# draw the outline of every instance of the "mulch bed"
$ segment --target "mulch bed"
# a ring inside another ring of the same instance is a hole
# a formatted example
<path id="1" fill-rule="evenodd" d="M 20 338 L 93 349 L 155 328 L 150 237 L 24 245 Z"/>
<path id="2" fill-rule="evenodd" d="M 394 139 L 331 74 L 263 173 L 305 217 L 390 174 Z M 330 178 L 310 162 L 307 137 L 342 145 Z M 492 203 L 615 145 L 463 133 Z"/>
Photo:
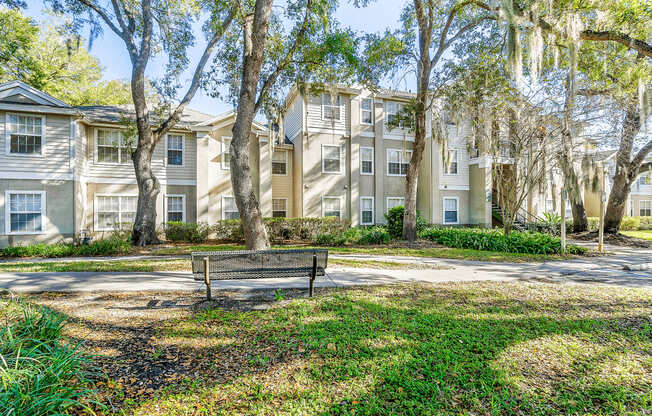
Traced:
<path id="1" fill-rule="evenodd" d="M 652 241 L 631 237 L 620 233 L 616 234 L 604 234 L 604 243 L 613 245 L 638 248 L 652 248 Z M 570 238 L 581 241 L 592 241 L 597 243 L 600 234 L 596 231 L 588 231 L 590 232 L 585 232 L 569 235 Z"/>

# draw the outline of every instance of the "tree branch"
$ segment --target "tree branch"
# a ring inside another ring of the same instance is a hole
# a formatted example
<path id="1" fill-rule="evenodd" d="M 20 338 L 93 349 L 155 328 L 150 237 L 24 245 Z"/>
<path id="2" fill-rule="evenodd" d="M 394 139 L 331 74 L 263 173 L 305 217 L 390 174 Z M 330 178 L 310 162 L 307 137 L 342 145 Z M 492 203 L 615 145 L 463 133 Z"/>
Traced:
<path id="1" fill-rule="evenodd" d="M 126 33 L 119 29 L 104 10 L 104 9 L 99 6 L 88 0 L 79 0 L 81 3 L 90 8 L 98 14 L 111 30 L 115 33 L 126 42 L 129 42 L 129 40 L 126 36 Z"/>
<path id="2" fill-rule="evenodd" d="M 169 131 L 180 119 L 185 108 L 190 102 L 198 89 L 204 68 L 210 57 L 216 45 L 224 35 L 233 20 L 238 9 L 237 1 L 222 23 L 221 28 L 215 32 L 206 46 L 194 72 L 191 84 L 186 93 L 181 101 L 172 113 L 156 130 L 157 137 L 161 137 Z"/>
<path id="3" fill-rule="evenodd" d="M 254 113 L 258 112 L 264 101 L 266 95 L 268 91 L 276 81 L 278 77 L 292 60 L 294 54 L 303 40 L 307 31 L 310 13 L 312 6 L 312 0 L 308 0 L 306 6 L 306 10 L 303 22 L 301 27 L 295 38 L 293 45 L 291 46 L 283 60 L 264 82 L 254 107 Z"/>

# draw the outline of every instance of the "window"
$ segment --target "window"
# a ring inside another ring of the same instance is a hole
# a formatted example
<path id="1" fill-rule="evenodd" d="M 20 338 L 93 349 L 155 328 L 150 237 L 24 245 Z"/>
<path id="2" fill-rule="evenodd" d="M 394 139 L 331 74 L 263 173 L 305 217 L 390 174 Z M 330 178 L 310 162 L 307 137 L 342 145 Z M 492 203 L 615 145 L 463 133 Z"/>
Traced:
<path id="1" fill-rule="evenodd" d="M 334 217 L 341 218 L 341 202 L 339 197 L 322 197 L 322 217 Z"/>
<path id="2" fill-rule="evenodd" d="M 117 130 L 97 130 L 96 151 L 96 160 L 98 163 L 119 164 L 124 164 L 131 163 L 130 147 L 122 132 Z"/>
<path id="3" fill-rule="evenodd" d="M 395 102 L 388 101 L 386 104 L 386 120 L 387 124 L 392 124 L 393 126 L 394 121 L 399 114 L 403 108 L 403 104 Z M 393 127 L 403 128 L 403 122 L 401 121 Z"/>
<path id="4" fill-rule="evenodd" d="M 167 164 L 173 166 L 183 166 L 184 137 L 181 135 L 168 135 L 166 140 L 167 144 Z"/>
<path id="5" fill-rule="evenodd" d="M 329 94 L 324 93 L 322 96 L 322 118 L 325 120 L 340 120 L 340 115 L 341 96 L 339 95 L 333 96 Z"/>
<path id="6" fill-rule="evenodd" d="M 278 151 L 274 151 L 272 157 L 272 174 L 277 175 L 287 175 L 287 152 Z"/>
<path id="7" fill-rule="evenodd" d="M 374 225 L 374 197 L 360 197 L 360 207 L 361 225 Z"/>
<path id="8" fill-rule="evenodd" d="M 404 176 L 407 174 L 407 170 L 409 162 L 412 156 L 412 151 L 403 151 L 399 149 L 387 149 L 387 176 Z"/>
<path id="9" fill-rule="evenodd" d="M 652 184 L 652 179 L 650 175 L 646 174 L 642 174 L 639 178 L 639 185 L 648 185 Z"/>
<path id="10" fill-rule="evenodd" d="M 231 137 L 222 137 L 222 147 L 221 168 L 224 170 L 229 170 L 230 168 L 230 151 Z"/>
<path id="11" fill-rule="evenodd" d="M 458 211 L 458 198 L 443 198 L 444 216 L 444 224 L 459 224 Z"/>
<path id="12" fill-rule="evenodd" d="M 404 197 L 389 197 L 387 198 L 387 202 L 386 211 L 388 212 L 393 208 L 400 206 L 404 206 Z"/>
<path id="13" fill-rule="evenodd" d="M 135 220 L 138 196 L 111 196 L 96 195 L 95 209 L 96 213 L 95 222 L 95 229 L 98 231 L 108 231 L 128 228 Z"/>
<path id="14" fill-rule="evenodd" d="M 336 145 L 322 145 L 322 173 L 341 173 L 341 151 L 340 146 Z"/>
<path id="15" fill-rule="evenodd" d="M 39 234 L 44 232 L 44 220 L 46 211 L 45 206 L 45 191 L 5 191 L 5 204 L 8 208 L 5 211 L 6 234 Z"/>
<path id="16" fill-rule="evenodd" d="M 374 171 L 374 149 L 370 147 L 360 147 L 360 173 L 363 175 L 373 175 Z"/>
<path id="17" fill-rule="evenodd" d="M 234 197 L 228 197 L 226 196 L 222 198 L 222 205 L 223 211 L 222 215 L 224 220 L 234 219 L 238 219 L 240 218 L 235 199 Z"/>
<path id="18" fill-rule="evenodd" d="M 648 200 L 641 200 L 639 203 L 639 215 L 642 216 L 652 216 L 652 201 Z"/>
<path id="19" fill-rule="evenodd" d="M 551 213 L 555 212 L 554 207 L 554 203 L 552 199 L 547 199 L 545 203 L 545 211 Z"/>
<path id="20" fill-rule="evenodd" d="M 287 217 L 287 199 L 281 198 L 277 198 L 279 199 L 272 199 L 273 218 L 274 217 L 280 217 L 282 218 Z"/>
<path id="21" fill-rule="evenodd" d="M 43 151 L 45 126 L 45 118 L 40 116 L 34 116 L 7 114 L 7 127 L 6 150 L 6 154 L 25 155 L 42 155 Z"/>
<path id="22" fill-rule="evenodd" d="M 444 170 L 445 174 L 450 175 L 457 175 L 458 173 L 458 150 L 448 150 L 448 159 L 446 162 L 445 169 Z"/>
<path id="23" fill-rule="evenodd" d="M 360 106 L 361 124 L 366 125 L 373 125 L 373 98 L 363 98 L 360 102 Z"/>
<path id="24" fill-rule="evenodd" d="M 185 207 L 185 195 L 167 195 L 166 199 L 167 209 L 167 222 L 186 222 Z"/>

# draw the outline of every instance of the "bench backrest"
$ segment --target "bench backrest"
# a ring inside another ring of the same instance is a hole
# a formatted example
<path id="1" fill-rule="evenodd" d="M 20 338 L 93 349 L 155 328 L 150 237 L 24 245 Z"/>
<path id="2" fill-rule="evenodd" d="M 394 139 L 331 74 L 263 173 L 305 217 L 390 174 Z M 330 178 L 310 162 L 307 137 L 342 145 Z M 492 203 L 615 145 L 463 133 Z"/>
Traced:
<path id="1" fill-rule="evenodd" d="M 238 279 L 249 279 L 283 277 L 302 277 L 312 275 L 313 256 L 317 256 L 317 266 L 316 275 L 323 276 L 327 267 L 328 255 L 328 249 L 292 249 L 290 250 L 234 251 L 192 252 L 192 268 L 195 280 L 204 280 L 204 261 L 208 256 L 209 262 L 209 274 L 211 279 L 219 280 Z"/>

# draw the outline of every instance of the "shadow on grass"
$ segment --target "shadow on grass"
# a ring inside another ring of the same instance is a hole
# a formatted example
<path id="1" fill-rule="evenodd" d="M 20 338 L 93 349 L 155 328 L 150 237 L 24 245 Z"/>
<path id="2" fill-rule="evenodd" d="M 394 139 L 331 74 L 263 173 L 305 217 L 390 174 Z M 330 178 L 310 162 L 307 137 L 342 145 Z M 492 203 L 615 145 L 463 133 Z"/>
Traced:
<path id="1" fill-rule="evenodd" d="M 159 381 L 150 384 L 154 395 L 139 395 L 124 387 L 125 414 L 159 415 L 194 414 L 400 414 L 502 414 L 552 415 L 557 414 L 644 414 L 652 402 L 652 322 L 652 297 L 645 291 L 534 285 L 479 283 L 432 287 L 413 285 L 321 291 L 319 298 L 298 300 L 264 311 L 209 310 L 140 330 L 115 325 L 109 332 L 117 346 L 123 345 L 112 373 Z M 106 340 L 89 341 L 88 346 L 106 346 Z M 171 379 L 170 374 L 183 374 L 183 379 Z M 124 347 L 126 338 L 131 338 L 130 347 Z M 98 324 L 83 320 L 90 328 Z"/>

